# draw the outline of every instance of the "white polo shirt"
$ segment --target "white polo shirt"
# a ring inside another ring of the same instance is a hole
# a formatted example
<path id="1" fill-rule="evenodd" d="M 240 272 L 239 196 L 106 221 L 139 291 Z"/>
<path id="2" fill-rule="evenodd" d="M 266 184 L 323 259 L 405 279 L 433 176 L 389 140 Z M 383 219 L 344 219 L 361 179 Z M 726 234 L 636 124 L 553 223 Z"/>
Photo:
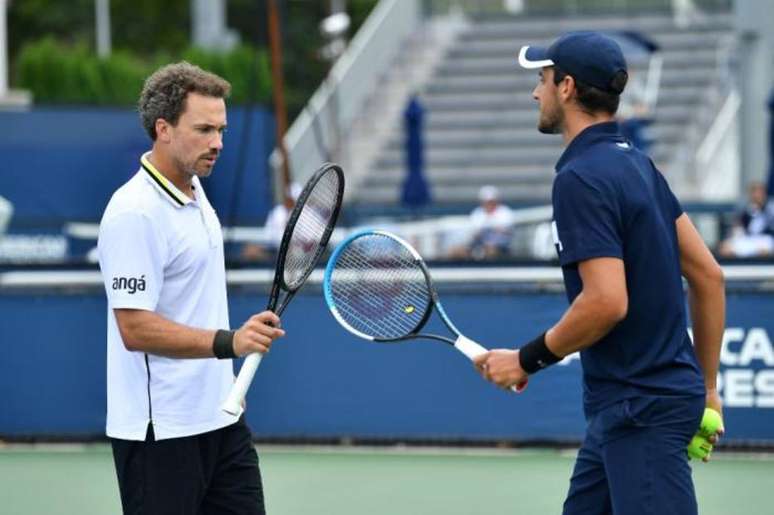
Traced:
<path id="1" fill-rule="evenodd" d="M 177 323 L 203 329 L 225 329 L 229 327 L 222 234 L 219 221 L 204 192 L 197 177 L 193 178 L 195 201 L 186 196 L 152 166 L 145 153 L 141 160 L 141 167 L 136 175 L 114 193 L 101 220 L 98 243 L 99 260 L 108 299 L 107 322 L 107 435 L 118 439 L 145 440 L 148 422 L 152 423 L 157 440 L 200 434 L 232 424 L 238 419 L 221 411 L 220 404 L 226 397 L 233 382 L 233 360 L 201 359 L 176 359 L 126 350 L 112 310 L 121 308 L 149 310 Z"/>

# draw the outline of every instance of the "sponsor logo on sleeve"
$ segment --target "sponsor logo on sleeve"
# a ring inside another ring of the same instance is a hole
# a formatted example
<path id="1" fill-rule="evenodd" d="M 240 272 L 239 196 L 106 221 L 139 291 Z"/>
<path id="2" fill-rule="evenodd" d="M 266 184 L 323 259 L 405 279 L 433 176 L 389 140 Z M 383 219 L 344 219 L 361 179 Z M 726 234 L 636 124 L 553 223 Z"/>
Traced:
<path id="1" fill-rule="evenodd" d="M 114 277 L 112 281 L 112 290 L 126 290 L 128 294 L 133 294 L 139 291 L 145 291 L 146 287 L 146 283 L 144 275 L 138 277 Z"/>

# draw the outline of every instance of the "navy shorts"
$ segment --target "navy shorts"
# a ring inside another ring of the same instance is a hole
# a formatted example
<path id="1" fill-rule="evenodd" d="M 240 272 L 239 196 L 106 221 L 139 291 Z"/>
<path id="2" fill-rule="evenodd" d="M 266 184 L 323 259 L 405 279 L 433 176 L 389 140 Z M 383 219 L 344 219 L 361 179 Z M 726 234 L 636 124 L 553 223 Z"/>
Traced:
<path id="1" fill-rule="evenodd" d="M 634 398 L 617 403 L 589 417 L 586 436 L 577 458 L 563 512 L 564 515 L 647 515 L 697 515 L 696 499 L 686 448 L 699 426 L 705 405 L 705 397 L 654 397 Z"/>
<path id="2" fill-rule="evenodd" d="M 261 515 L 265 514 L 262 486 L 257 454 L 252 444 L 251 433 L 242 418 L 237 423 L 214 431 L 192 436 L 155 441 L 151 425 L 145 441 L 111 440 L 121 499 L 124 514 L 163 515 Z"/>

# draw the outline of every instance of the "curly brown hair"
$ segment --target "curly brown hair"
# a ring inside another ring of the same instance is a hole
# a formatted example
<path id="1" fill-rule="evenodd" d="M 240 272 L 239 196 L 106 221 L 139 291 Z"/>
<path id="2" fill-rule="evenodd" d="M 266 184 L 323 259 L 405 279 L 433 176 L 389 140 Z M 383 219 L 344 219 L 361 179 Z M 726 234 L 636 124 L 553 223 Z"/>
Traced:
<path id="1" fill-rule="evenodd" d="M 175 126 L 184 110 L 187 95 L 192 92 L 207 96 L 218 98 L 225 98 L 230 94 L 231 86 L 229 82 L 222 78 L 187 62 L 180 62 L 166 65 L 158 69 L 146 79 L 138 103 L 138 109 L 143 127 L 154 142 L 157 136 L 155 128 L 156 119 L 163 119 Z"/>

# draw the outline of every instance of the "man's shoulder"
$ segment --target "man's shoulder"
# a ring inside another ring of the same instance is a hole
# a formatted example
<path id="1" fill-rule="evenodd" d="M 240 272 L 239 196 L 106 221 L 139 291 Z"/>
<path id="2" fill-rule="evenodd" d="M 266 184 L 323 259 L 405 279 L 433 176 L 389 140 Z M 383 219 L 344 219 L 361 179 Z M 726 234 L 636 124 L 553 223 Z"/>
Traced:
<path id="1" fill-rule="evenodd" d="M 102 223 L 114 217 L 124 214 L 132 213 L 138 216 L 147 216 L 152 217 L 156 215 L 154 206 L 158 203 L 154 202 L 155 193 L 152 186 L 139 171 L 114 192 L 109 201 L 103 214 Z"/>
<path id="2" fill-rule="evenodd" d="M 634 147 L 627 143 L 625 147 L 618 146 L 618 142 L 602 142 L 570 160 L 558 170 L 556 181 L 570 182 L 572 179 L 568 176 L 573 175 L 574 179 L 590 185 L 599 187 L 615 185 L 626 187 L 630 186 L 631 181 L 638 181 L 642 171 L 646 169 L 650 172 L 658 172 L 649 157 Z"/>

